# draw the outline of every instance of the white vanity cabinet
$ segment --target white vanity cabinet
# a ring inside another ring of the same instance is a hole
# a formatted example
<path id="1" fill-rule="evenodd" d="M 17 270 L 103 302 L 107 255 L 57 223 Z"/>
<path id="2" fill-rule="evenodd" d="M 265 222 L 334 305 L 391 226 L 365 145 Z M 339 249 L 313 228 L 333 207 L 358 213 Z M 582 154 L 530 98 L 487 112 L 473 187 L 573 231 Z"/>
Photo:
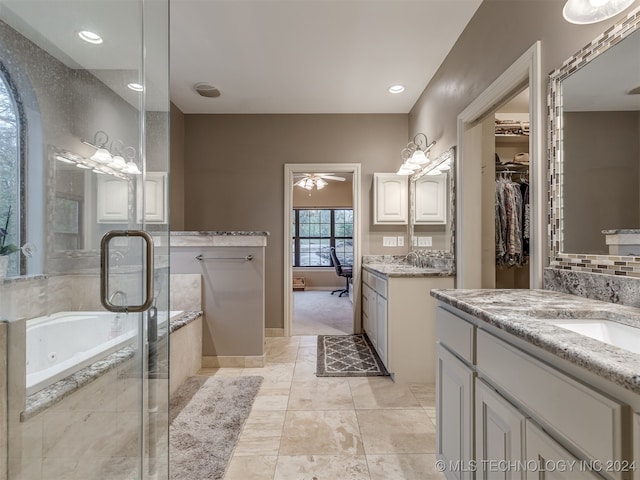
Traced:
<path id="1" fill-rule="evenodd" d="M 633 477 L 623 467 L 632 461 L 629 406 L 608 393 L 609 389 L 575 378 L 575 371 L 565 372 L 560 362 L 556 365 L 547 357 L 539 358 L 534 347 L 526 347 L 526 343 L 466 313 L 449 306 L 438 306 L 437 311 L 438 357 L 437 402 L 437 455 L 448 464 L 469 465 L 469 457 L 474 458 L 476 467 L 475 478 L 496 478 L 502 465 L 512 465 L 504 478 L 608 478 L 621 480 Z M 465 372 L 465 384 L 452 387 L 452 372 Z M 447 478 L 468 478 L 462 472 L 445 471 Z M 461 425 L 462 419 L 475 418 L 472 426 Z M 470 408 L 464 407 L 471 394 Z M 474 376 L 473 388 L 468 385 Z M 590 466 L 600 474 L 595 475 Z"/>
<path id="2" fill-rule="evenodd" d="M 394 173 L 374 173 L 374 180 L 373 184 L 374 196 L 374 209 L 373 224 L 389 225 L 400 224 L 404 225 L 408 223 L 408 178 Z"/>
<path id="3" fill-rule="evenodd" d="M 438 276 L 388 276 L 373 272 L 365 268 L 362 275 L 362 326 L 385 366 L 396 382 L 435 383 L 435 301 L 429 294 L 430 290 L 436 288 L 453 288 L 454 277 Z"/>
<path id="4" fill-rule="evenodd" d="M 363 323 L 363 328 L 381 360 L 388 369 L 387 348 L 387 281 L 382 277 L 377 276 L 369 272 L 365 271 L 363 275 L 362 313 Z"/>
<path id="5" fill-rule="evenodd" d="M 127 223 L 129 218 L 129 181 L 109 175 L 97 175 L 97 222 L 102 223 Z"/>
<path id="6" fill-rule="evenodd" d="M 425 175 L 416 180 L 414 185 L 415 193 L 413 197 L 414 205 L 413 204 L 415 218 L 414 224 L 446 224 L 447 218 L 447 174 L 443 173 L 436 175 Z"/>
<path id="7" fill-rule="evenodd" d="M 437 314 L 436 334 L 438 339 L 436 350 L 436 409 L 438 430 L 436 440 L 436 450 L 438 457 L 449 465 L 459 464 L 460 470 L 446 469 L 445 474 L 448 478 L 461 479 L 472 479 L 473 475 L 469 467 L 474 458 L 473 441 L 474 430 L 473 417 L 475 366 L 475 326 L 439 307 Z"/>

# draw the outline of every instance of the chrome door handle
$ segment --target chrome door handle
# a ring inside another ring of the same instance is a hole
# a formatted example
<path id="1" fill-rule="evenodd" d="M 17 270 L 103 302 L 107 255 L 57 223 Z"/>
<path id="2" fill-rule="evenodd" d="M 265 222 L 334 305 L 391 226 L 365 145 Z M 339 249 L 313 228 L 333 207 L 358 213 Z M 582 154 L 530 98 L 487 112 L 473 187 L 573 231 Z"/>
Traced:
<path id="1" fill-rule="evenodd" d="M 152 236 L 147 231 L 137 230 L 114 230 L 108 232 L 102 237 L 100 255 L 100 298 L 102 306 L 109 311 L 116 312 L 142 312 L 147 310 L 153 303 L 154 282 L 154 244 Z M 109 250 L 108 245 L 111 240 L 117 237 L 140 237 L 145 241 L 146 247 L 145 290 L 145 299 L 143 303 L 139 305 L 115 305 L 109 301 Z"/>

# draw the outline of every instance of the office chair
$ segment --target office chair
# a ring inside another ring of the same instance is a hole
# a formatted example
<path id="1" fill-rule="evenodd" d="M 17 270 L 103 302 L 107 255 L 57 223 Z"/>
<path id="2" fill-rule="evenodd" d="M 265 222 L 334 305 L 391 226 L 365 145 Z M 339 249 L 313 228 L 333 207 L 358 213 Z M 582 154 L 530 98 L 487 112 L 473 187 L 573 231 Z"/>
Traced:
<path id="1" fill-rule="evenodd" d="M 352 266 L 342 266 L 337 256 L 335 251 L 335 247 L 330 247 L 330 251 L 331 261 L 335 269 L 335 271 L 338 276 L 345 277 L 346 281 L 345 289 L 336 289 L 331 292 L 332 295 L 337 292 L 340 292 L 339 297 L 349 293 L 349 281 L 352 277 Z"/>

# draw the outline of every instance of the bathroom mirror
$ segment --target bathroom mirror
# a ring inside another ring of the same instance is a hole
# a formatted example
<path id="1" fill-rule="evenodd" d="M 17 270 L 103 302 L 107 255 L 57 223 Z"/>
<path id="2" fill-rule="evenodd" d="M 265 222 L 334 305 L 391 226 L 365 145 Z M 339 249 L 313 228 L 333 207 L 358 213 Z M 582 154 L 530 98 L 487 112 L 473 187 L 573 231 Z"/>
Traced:
<path id="1" fill-rule="evenodd" d="M 454 252 L 455 198 L 455 147 L 451 147 L 430 162 L 427 168 L 412 175 L 409 180 L 409 205 L 410 219 L 408 232 L 411 249 L 430 249 Z M 432 176 L 428 174 L 431 165 L 442 165 L 441 173 Z"/>
<path id="2" fill-rule="evenodd" d="M 549 212 L 550 218 L 550 264 L 555 265 L 571 265 L 576 263 L 575 259 L 594 262 L 601 269 L 607 269 L 606 260 L 618 270 L 624 271 L 625 264 L 630 259 L 609 243 L 603 231 L 640 229 L 640 55 L 640 32 L 637 32 L 640 18 L 630 18 L 611 28 L 567 61 L 550 75 L 549 113 L 550 117 L 549 168 L 550 192 Z"/>

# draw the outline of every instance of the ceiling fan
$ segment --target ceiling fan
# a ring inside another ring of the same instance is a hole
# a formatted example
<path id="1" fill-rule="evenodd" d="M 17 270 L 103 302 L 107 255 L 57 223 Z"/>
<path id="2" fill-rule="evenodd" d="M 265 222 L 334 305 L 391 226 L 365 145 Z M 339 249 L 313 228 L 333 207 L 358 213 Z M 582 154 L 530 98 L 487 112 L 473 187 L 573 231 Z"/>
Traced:
<path id="1" fill-rule="evenodd" d="M 320 190 L 329 184 L 326 180 L 337 181 L 345 181 L 346 178 L 338 176 L 332 173 L 301 173 L 293 175 L 294 179 L 294 185 L 304 188 L 310 191 L 314 188 Z"/>

